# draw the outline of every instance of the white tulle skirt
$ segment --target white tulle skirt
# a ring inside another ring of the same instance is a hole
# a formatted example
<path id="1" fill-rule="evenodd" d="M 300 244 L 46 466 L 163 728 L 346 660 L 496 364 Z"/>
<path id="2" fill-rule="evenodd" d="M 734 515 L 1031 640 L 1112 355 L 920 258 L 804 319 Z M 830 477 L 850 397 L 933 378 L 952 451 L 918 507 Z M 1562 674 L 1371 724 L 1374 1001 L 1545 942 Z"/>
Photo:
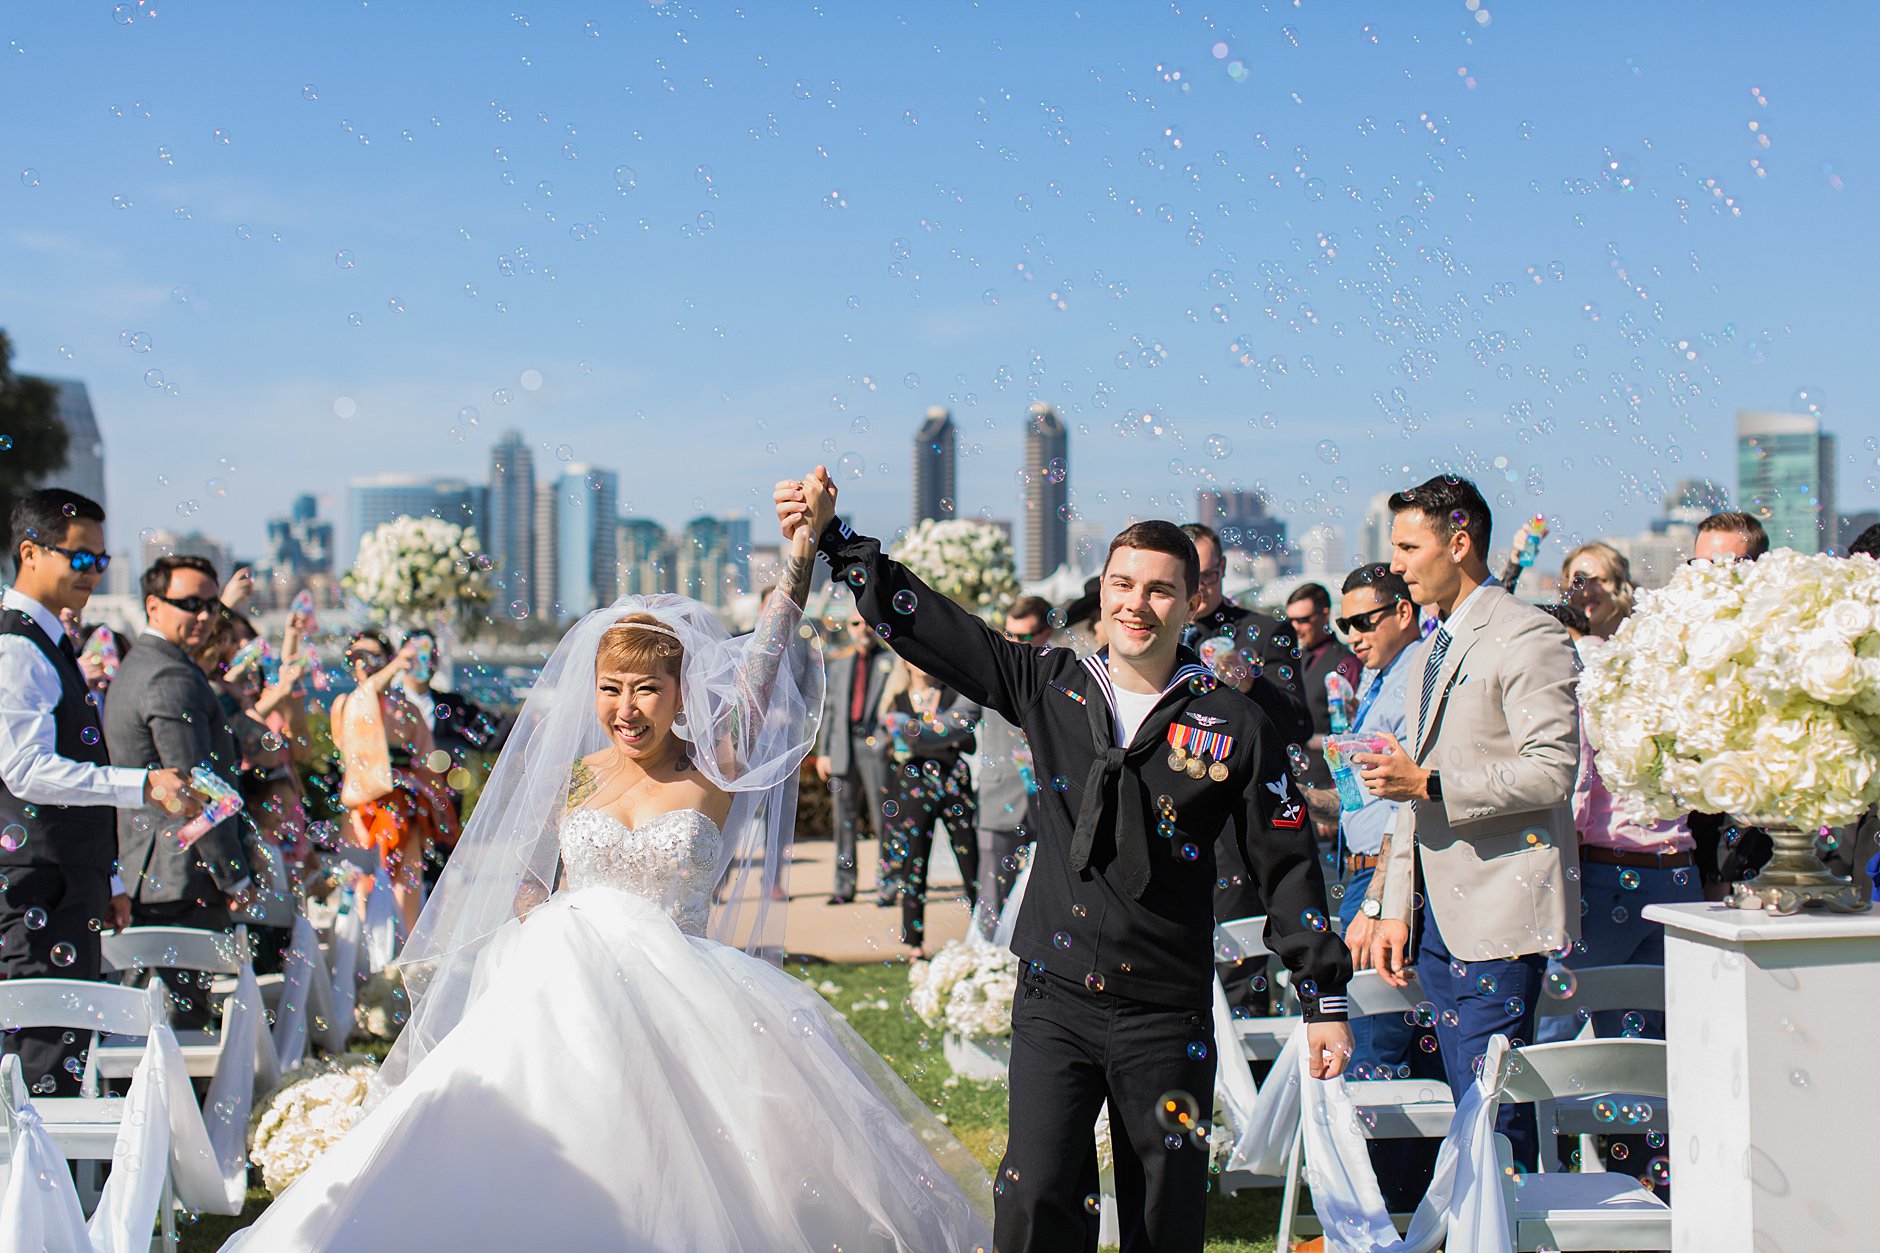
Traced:
<path id="1" fill-rule="evenodd" d="M 900 1250 L 911 1253 L 990 1249 L 989 1190 L 983 1170 L 844 1021 L 802 982 L 739 951 L 684 934 L 649 901 L 608 887 L 563 893 L 497 935 L 483 959 L 479 993 L 454 1031 L 339 1144 L 224 1249 L 250 1253 L 547 1250 L 673 1251 Z"/>

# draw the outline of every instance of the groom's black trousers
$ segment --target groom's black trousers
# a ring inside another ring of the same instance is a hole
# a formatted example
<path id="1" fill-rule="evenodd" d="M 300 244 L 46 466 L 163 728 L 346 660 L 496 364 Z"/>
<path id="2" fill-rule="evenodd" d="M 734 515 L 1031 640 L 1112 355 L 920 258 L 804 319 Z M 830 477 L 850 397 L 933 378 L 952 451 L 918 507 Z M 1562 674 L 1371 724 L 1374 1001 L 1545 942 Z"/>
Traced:
<path id="1" fill-rule="evenodd" d="M 1193 1136 L 1178 1137 L 1173 1148 L 1158 1111 L 1165 1097 L 1178 1092 L 1192 1097 L 1202 1123 L 1211 1116 L 1215 1068 L 1211 1013 L 1201 1010 L 1174 1008 L 1089 989 L 1025 964 L 1013 1008 L 1008 1145 L 995 1180 L 995 1247 L 1002 1253 L 1096 1253 L 1098 1236 L 1098 1172 L 1093 1125 L 1106 1099 L 1109 1103 L 1122 1253 L 1200 1253 L 1203 1247 L 1208 1170 L 1208 1149 Z"/>

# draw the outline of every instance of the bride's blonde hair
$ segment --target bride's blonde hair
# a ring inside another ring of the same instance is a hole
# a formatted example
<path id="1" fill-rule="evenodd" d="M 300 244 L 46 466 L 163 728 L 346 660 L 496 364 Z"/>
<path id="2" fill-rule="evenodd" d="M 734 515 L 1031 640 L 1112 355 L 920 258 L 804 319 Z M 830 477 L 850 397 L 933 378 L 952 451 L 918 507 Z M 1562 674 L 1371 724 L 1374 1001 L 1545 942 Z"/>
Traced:
<path id="1" fill-rule="evenodd" d="M 605 632 L 598 645 L 596 661 L 597 673 L 609 672 L 650 673 L 661 670 L 674 679 L 680 677 L 683 658 L 683 648 L 671 629 L 650 613 L 633 613 L 622 618 Z"/>

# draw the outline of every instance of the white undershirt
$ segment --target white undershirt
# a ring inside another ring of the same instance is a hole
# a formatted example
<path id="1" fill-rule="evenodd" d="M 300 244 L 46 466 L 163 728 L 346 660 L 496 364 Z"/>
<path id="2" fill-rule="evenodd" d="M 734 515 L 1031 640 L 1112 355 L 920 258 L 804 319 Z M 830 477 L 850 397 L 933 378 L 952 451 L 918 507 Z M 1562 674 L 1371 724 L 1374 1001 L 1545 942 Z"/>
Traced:
<path id="1" fill-rule="evenodd" d="M 1118 747 L 1127 747 L 1133 742 L 1140 727 L 1162 698 L 1163 692 L 1142 693 L 1130 692 L 1114 688 L 1113 721 Z"/>

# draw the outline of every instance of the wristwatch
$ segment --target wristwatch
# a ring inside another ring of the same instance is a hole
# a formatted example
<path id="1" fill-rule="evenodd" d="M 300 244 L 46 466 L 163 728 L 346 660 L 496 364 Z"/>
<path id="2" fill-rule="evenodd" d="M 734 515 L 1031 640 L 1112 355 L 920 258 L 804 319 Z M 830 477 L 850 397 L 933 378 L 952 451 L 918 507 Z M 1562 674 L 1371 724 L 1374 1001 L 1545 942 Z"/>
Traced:
<path id="1" fill-rule="evenodd" d="M 1427 798 L 1432 801 L 1441 802 L 1443 797 L 1439 771 L 1431 770 L 1428 774 L 1426 784 Z"/>
<path id="2" fill-rule="evenodd" d="M 1375 920 L 1381 916 L 1381 901 L 1376 898 L 1367 897 L 1360 904 L 1359 911 L 1364 917 Z"/>

